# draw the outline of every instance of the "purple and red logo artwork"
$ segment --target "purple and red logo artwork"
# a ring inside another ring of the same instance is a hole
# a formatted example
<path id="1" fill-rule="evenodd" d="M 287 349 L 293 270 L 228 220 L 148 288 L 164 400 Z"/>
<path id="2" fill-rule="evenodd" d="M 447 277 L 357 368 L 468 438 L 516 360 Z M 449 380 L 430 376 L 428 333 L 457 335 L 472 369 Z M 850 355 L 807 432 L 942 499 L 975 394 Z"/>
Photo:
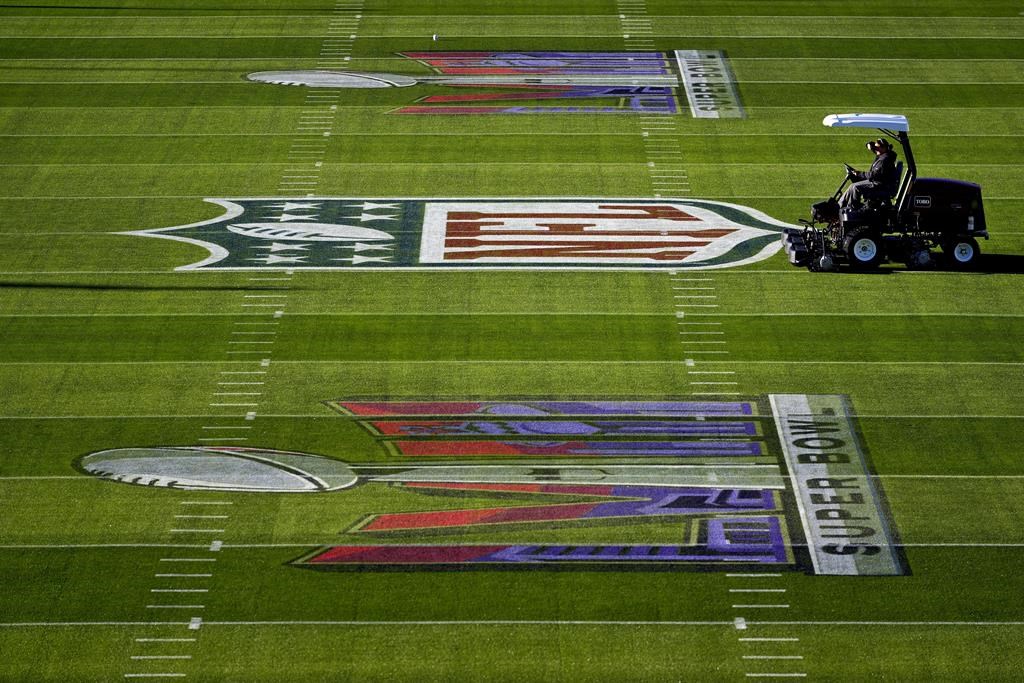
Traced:
<path id="1" fill-rule="evenodd" d="M 279 85 L 339 89 L 410 88 L 423 85 L 451 89 L 447 92 L 419 97 L 414 104 L 391 111 L 398 114 L 490 115 L 497 114 L 637 114 L 674 115 L 683 111 L 680 94 L 684 94 L 687 107 L 694 118 L 744 118 L 739 92 L 725 53 L 719 50 L 675 50 L 671 52 L 523 52 L 519 51 L 411 52 L 399 54 L 422 65 L 417 69 L 410 61 L 400 66 L 401 73 L 318 70 L 293 70 L 249 73 L 250 81 Z"/>
<path id="2" fill-rule="evenodd" d="M 609 401 L 581 402 L 405 402 L 401 403 L 337 402 L 331 406 L 350 414 L 371 417 L 391 416 L 396 411 L 403 415 L 489 416 L 493 419 L 397 420 L 370 420 L 364 423 L 369 430 L 387 439 L 382 442 L 394 454 L 415 457 L 516 456 L 535 457 L 668 458 L 736 456 L 755 456 L 763 454 L 755 422 L 681 421 L 672 419 L 613 421 L 581 418 L 605 415 L 655 417 L 750 415 L 754 412 L 752 403 L 648 402 Z M 539 418 L 578 416 L 575 420 L 499 420 L 494 417 L 531 416 Z M 628 440 L 589 440 L 603 437 L 628 437 Z M 522 440 L 515 437 L 542 437 L 546 440 Z M 672 440 L 673 435 L 688 440 Z"/>
<path id="3" fill-rule="evenodd" d="M 658 566 L 761 565 L 796 567 L 785 519 L 785 484 L 766 441 L 764 405 L 756 401 L 632 401 L 624 400 L 558 401 L 328 401 L 328 405 L 356 421 L 396 458 L 419 468 L 416 474 L 387 475 L 395 488 L 438 503 L 425 509 L 385 511 L 368 514 L 347 532 L 376 542 L 329 546 L 303 558 L 299 564 L 313 567 L 502 565 L 595 564 Z M 605 525 L 637 530 L 647 524 L 671 524 L 670 542 L 644 541 L 643 531 L 631 542 L 575 543 L 569 530 Z M 566 543 L 522 543 L 515 540 L 532 529 L 567 529 Z M 506 544 L 423 541 L 447 535 L 462 536 L 468 533 L 510 540 Z M 454 481 L 465 462 L 480 462 L 476 481 Z"/>
<path id="4" fill-rule="evenodd" d="M 428 65 L 439 74 L 453 77 L 443 84 L 449 87 L 490 91 L 461 94 L 429 95 L 420 99 L 416 105 L 402 107 L 392 112 L 400 114 L 473 114 L 605 113 L 677 114 L 679 110 L 677 95 L 678 82 L 670 55 L 658 52 L 583 53 L 568 52 L 409 52 L 401 55 Z M 558 100 L 559 104 L 535 104 L 546 100 Z M 562 102 L 585 99 L 586 103 Z"/>

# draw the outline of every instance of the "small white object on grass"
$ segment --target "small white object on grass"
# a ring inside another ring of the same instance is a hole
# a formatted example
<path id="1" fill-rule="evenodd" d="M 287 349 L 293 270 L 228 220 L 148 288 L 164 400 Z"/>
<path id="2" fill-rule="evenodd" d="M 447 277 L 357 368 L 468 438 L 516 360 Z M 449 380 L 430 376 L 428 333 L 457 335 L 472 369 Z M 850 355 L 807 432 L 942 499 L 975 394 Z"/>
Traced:
<path id="1" fill-rule="evenodd" d="M 438 39 L 438 34 L 434 33 L 433 35 L 432 33 L 432 40 L 436 42 Z"/>

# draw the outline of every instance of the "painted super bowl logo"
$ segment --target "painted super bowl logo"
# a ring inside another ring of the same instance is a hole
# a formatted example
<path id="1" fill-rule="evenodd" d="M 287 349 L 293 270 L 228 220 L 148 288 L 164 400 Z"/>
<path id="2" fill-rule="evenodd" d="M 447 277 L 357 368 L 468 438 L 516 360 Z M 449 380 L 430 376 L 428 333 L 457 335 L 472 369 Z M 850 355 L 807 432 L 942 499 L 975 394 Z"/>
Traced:
<path id="1" fill-rule="evenodd" d="M 323 402 L 349 425 L 359 425 L 374 443 L 361 453 L 346 446 L 347 460 L 317 454 L 261 448 L 200 445 L 114 448 L 84 455 L 77 463 L 81 472 L 98 478 L 143 487 L 246 495 L 321 496 L 339 535 L 325 545 L 313 544 L 292 564 L 315 569 L 587 566 L 708 570 L 738 568 L 801 571 L 817 574 L 895 576 L 908 571 L 879 486 L 874 479 L 849 401 L 844 396 L 776 394 L 728 401 L 583 399 L 407 400 L 336 399 Z"/>
<path id="2" fill-rule="evenodd" d="M 719 50 L 677 50 L 670 52 L 534 52 L 512 51 L 466 52 L 406 52 L 397 56 L 411 61 L 399 64 L 405 72 L 412 66 L 415 72 L 392 73 L 322 70 L 261 71 L 247 75 L 254 82 L 314 88 L 349 89 L 408 88 L 419 86 L 449 91 L 416 97 L 416 104 L 391 110 L 398 115 L 640 114 L 675 115 L 681 113 L 679 91 L 683 90 L 691 115 L 696 118 L 745 118 L 740 94 L 725 53 Z"/>
<path id="3" fill-rule="evenodd" d="M 697 199 L 547 199 L 215 198 L 206 200 L 226 210 L 219 218 L 181 226 L 133 231 L 125 234 L 170 239 L 205 248 L 206 257 L 177 270 L 255 270 L 259 269 L 318 270 L 369 269 L 645 269 L 649 268 L 696 269 L 724 268 L 765 260 L 779 249 L 778 233 L 789 226 L 755 210 L 733 204 Z"/>

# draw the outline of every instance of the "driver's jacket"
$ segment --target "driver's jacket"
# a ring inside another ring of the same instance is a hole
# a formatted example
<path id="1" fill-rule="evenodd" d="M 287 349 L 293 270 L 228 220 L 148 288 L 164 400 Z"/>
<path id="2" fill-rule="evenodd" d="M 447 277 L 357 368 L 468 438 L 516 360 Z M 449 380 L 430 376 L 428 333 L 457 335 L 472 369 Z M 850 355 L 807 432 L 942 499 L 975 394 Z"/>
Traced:
<path id="1" fill-rule="evenodd" d="M 876 157 L 869 170 L 860 174 L 862 180 L 870 181 L 878 187 L 887 188 L 893 188 L 897 185 L 898 181 L 896 174 L 896 156 L 895 152 L 890 150 Z"/>

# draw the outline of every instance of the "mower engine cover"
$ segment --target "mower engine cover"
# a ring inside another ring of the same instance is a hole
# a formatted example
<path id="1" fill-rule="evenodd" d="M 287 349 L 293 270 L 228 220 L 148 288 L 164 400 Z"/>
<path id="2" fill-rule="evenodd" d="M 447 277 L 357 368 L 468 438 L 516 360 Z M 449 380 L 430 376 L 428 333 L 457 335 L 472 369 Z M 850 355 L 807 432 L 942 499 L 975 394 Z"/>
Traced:
<path id="1" fill-rule="evenodd" d="M 974 183 L 948 179 L 930 178 L 917 178 L 910 191 L 910 211 L 918 217 L 917 225 L 921 230 L 950 233 L 984 232 L 986 227 L 980 186 Z"/>
<path id="2" fill-rule="evenodd" d="M 839 203 L 834 197 L 827 200 L 816 203 L 811 207 L 811 214 L 813 222 L 824 223 L 830 223 L 838 219 L 839 215 Z"/>

